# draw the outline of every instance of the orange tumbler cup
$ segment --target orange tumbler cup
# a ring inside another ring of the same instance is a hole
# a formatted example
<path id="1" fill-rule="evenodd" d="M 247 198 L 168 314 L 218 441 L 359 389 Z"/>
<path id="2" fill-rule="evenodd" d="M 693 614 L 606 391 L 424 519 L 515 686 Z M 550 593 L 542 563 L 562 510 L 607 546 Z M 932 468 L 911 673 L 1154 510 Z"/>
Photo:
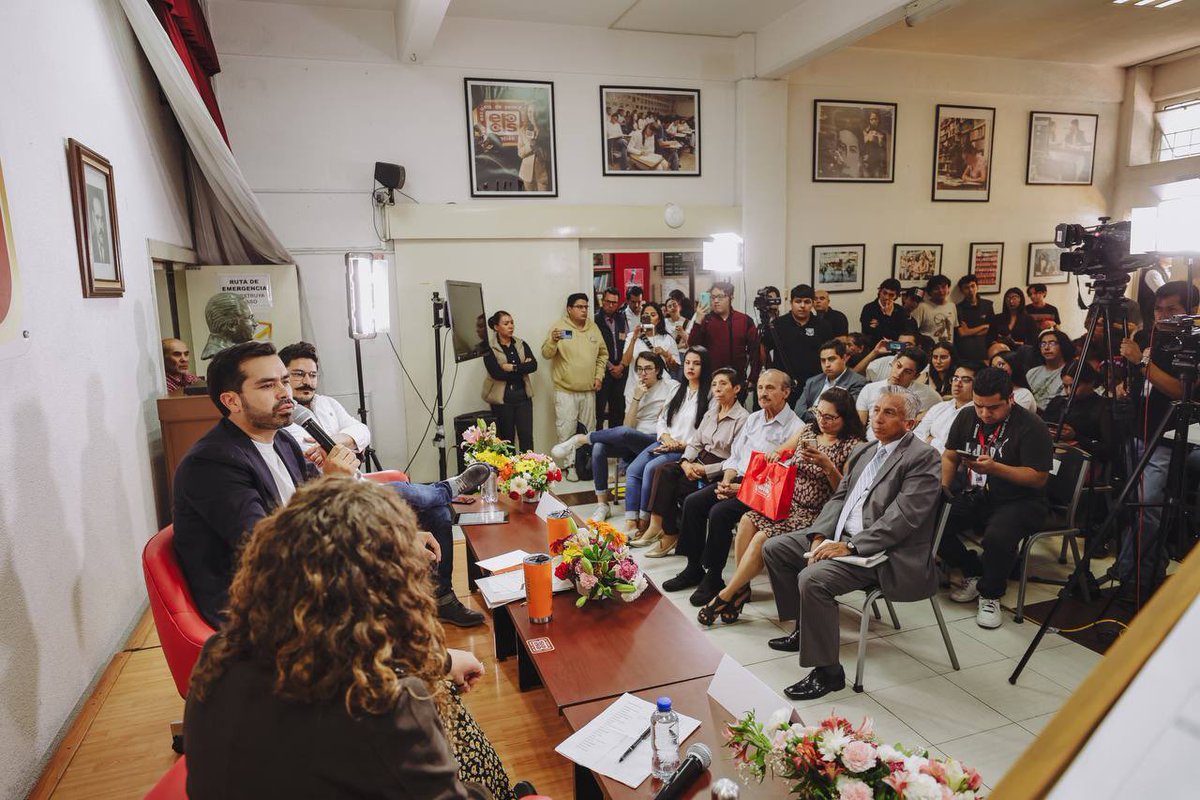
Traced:
<path id="1" fill-rule="evenodd" d="M 548 530 L 548 541 L 551 548 L 555 541 L 565 538 L 571 534 L 570 523 L 570 511 L 564 509 L 560 511 L 549 514 L 546 521 Z"/>
<path id="2" fill-rule="evenodd" d="M 549 622 L 552 618 L 552 558 L 547 554 L 532 554 L 523 559 L 523 568 L 529 618 L 530 622 L 537 624 Z"/>

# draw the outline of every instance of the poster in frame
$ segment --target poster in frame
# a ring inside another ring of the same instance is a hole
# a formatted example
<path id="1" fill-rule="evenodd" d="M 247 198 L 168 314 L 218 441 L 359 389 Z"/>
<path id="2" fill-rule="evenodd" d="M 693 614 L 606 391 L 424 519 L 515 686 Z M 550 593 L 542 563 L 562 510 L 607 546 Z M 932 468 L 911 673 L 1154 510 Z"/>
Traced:
<path id="1" fill-rule="evenodd" d="M 1029 245 L 1027 276 L 1026 285 L 1037 283 L 1050 284 L 1064 284 L 1069 282 L 1070 275 L 1060 270 L 1060 255 L 1068 250 L 1056 246 L 1055 242 L 1034 242 Z"/>
<path id="2" fill-rule="evenodd" d="M 899 244 L 894 244 L 893 251 L 892 277 L 899 281 L 903 289 L 912 288 L 923 288 L 931 277 L 941 274 L 943 244 Z"/>
<path id="3" fill-rule="evenodd" d="M 464 87 L 466 104 L 471 192 L 472 197 L 557 197 L 557 182 L 553 82 L 464 78 Z"/>
<path id="4" fill-rule="evenodd" d="M 701 173 L 701 144 L 700 91 L 696 89 L 617 86 L 600 86 L 602 174 L 606 176 L 648 176 L 699 177 Z"/>
<path id="5" fill-rule="evenodd" d="M 1000 292 L 1001 286 L 1004 246 L 1003 242 L 986 242 L 982 243 L 971 243 L 969 247 L 968 273 L 976 276 L 978 289 L 980 294 L 995 294 Z"/>
<path id="6" fill-rule="evenodd" d="M 896 103 L 815 99 L 814 104 L 813 164 L 813 182 L 894 182 L 895 142 L 897 107 Z"/>
<path id="7" fill-rule="evenodd" d="M 987 107 L 971 107 L 939 104 L 936 109 L 932 192 L 931 199 L 935 201 L 987 202 L 990 197 L 990 180 L 992 169 L 992 144 L 994 136 L 995 109 Z"/>
<path id="8" fill-rule="evenodd" d="M 113 167 L 107 159 L 73 139 L 69 139 L 67 145 L 68 170 L 83 295 L 87 298 L 104 297 L 123 297 L 124 291 Z"/>
<path id="9" fill-rule="evenodd" d="M 861 292 L 864 286 L 865 256 L 865 244 L 829 244 L 812 246 L 812 271 L 811 284 L 815 290 L 823 289 L 831 293 L 844 292 Z"/>
<path id="10" fill-rule="evenodd" d="M 1098 114 L 1076 114 L 1055 112 L 1033 111 L 1030 114 L 1026 181 L 1027 185 L 1092 185 Z"/>

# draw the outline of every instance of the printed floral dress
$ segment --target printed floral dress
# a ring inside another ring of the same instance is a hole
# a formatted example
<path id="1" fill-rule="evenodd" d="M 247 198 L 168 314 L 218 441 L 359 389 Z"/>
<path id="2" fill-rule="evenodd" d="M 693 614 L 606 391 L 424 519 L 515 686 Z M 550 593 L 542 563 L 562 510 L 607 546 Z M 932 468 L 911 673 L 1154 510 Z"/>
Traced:
<path id="1" fill-rule="evenodd" d="M 756 511 L 746 512 L 756 530 L 766 533 L 768 537 L 796 531 L 809 527 L 833 493 L 834 489 L 821 467 L 814 463 L 797 462 L 797 473 L 790 512 L 783 520 L 775 521 Z M 859 439 L 838 439 L 831 446 L 817 442 L 816 449 L 828 457 L 841 471 L 850 454 L 855 447 L 863 442 Z"/>

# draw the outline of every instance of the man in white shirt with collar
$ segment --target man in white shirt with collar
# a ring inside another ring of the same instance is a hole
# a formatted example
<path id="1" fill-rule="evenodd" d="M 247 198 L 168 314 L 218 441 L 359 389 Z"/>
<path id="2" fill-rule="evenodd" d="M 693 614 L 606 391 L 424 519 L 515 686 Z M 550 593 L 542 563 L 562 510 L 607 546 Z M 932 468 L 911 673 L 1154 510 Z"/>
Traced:
<path id="1" fill-rule="evenodd" d="M 767 369 L 760 374 L 757 385 L 757 394 L 760 410 L 750 415 L 732 446 L 730 457 L 722 464 L 723 474 L 719 481 L 690 494 L 684 502 L 677 553 L 687 557 L 688 564 L 678 575 L 662 584 L 663 590 L 672 591 L 698 587 L 689 598 L 693 606 L 705 606 L 725 585 L 721 574 L 727 560 L 737 522 L 750 508 L 737 499 L 741 476 L 746 472 L 752 452 L 773 453 L 803 425 L 788 403 L 792 387 L 791 378 L 783 370 Z"/>
<path id="2" fill-rule="evenodd" d="M 971 403 L 973 398 L 973 384 L 975 373 L 983 366 L 977 362 L 967 360 L 956 367 L 951 383 L 951 398 L 936 405 L 927 412 L 914 431 L 915 436 L 922 441 L 928 443 L 940 453 L 945 450 L 947 437 L 952 423 L 960 410 L 966 405 Z"/>
<path id="3" fill-rule="evenodd" d="M 350 415 L 339 402 L 328 396 L 317 394 L 319 383 L 319 359 L 314 345 L 302 341 L 286 346 L 278 353 L 288 372 L 288 380 L 291 386 L 294 400 L 311 411 L 320 427 L 331 435 L 334 441 L 353 451 L 360 452 L 369 446 L 371 439 L 369 430 L 365 424 Z M 320 466 L 324 452 L 300 425 L 293 423 L 285 429 L 299 444 L 306 458 Z"/>

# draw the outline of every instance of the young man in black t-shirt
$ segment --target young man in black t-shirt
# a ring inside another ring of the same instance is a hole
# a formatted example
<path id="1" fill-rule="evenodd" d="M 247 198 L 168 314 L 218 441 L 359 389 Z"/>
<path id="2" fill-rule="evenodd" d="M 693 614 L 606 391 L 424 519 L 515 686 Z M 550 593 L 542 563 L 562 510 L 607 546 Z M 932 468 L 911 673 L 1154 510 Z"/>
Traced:
<path id="1" fill-rule="evenodd" d="M 1051 328 L 1055 328 L 1061 325 L 1061 319 L 1058 309 L 1053 305 L 1046 303 L 1047 288 L 1045 284 L 1031 284 L 1028 288 L 1029 303 L 1025 309 L 1027 315 L 1033 319 L 1035 328 L 1038 332 Z"/>
<path id="2" fill-rule="evenodd" d="M 790 312 L 773 321 L 772 330 L 775 346 L 774 366 L 785 371 L 791 377 L 794 386 L 803 387 L 809 378 L 821 372 L 819 354 L 822 344 L 832 337 L 828 324 L 814 313 L 814 291 L 810 285 L 801 284 L 792 288 L 790 295 Z"/>
<path id="3" fill-rule="evenodd" d="M 958 287 L 964 298 L 957 306 L 958 322 L 955 338 L 957 353 L 960 359 L 986 362 L 987 334 L 995 314 L 992 302 L 979 297 L 977 277 L 969 273 L 959 280 Z"/>
<path id="4" fill-rule="evenodd" d="M 1043 420 L 1014 403 L 1011 376 L 1003 370 L 988 367 L 975 374 L 972 404 L 961 409 L 950 427 L 942 462 L 943 491 L 964 488 L 952 501 L 952 511 L 938 551 L 945 564 L 961 569 L 967 582 L 949 596 L 959 603 L 978 599 L 977 624 L 985 628 L 998 628 L 1002 623 L 999 601 L 1006 591 L 1008 576 L 1017 559 L 1020 541 L 1040 528 L 1048 511 L 1045 488 L 1053 463 L 1053 442 Z M 983 557 L 966 548 L 959 535 L 965 528 L 982 532 Z M 965 466 L 965 476 L 958 475 Z"/>
<path id="5" fill-rule="evenodd" d="M 872 301 L 863 306 L 860 316 L 861 331 L 868 340 L 868 346 L 872 346 L 882 339 L 895 340 L 905 329 L 910 315 L 896 302 L 901 290 L 900 282 L 893 278 L 887 278 L 880 284 L 876 301 Z"/>

